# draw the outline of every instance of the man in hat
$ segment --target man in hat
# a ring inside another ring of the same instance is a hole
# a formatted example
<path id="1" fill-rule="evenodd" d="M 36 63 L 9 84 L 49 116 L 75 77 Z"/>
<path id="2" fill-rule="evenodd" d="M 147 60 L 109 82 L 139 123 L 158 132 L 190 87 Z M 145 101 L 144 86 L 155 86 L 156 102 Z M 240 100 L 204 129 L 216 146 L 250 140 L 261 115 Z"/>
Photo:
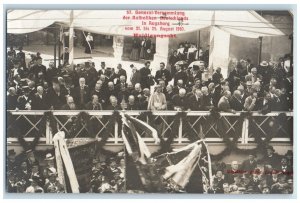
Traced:
<path id="1" fill-rule="evenodd" d="M 46 183 L 44 187 L 44 191 L 47 193 L 64 193 L 65 191 L 64 187 L 57 179 L 57 174 L 55 171 L 54 173 L 50 173 L 49 176 L 49 182 Z"/>
<path id="2" fill-rule="evenodd" d="M 258 75 L 259 73 L 262 77 L 262 80 L 263 84 L 269 84 L 270 80 L 274 73 L 274 71 L 272 67 L 268 65 L 270 64 L 269 63 L 265 61 L 262 61 L 260 64 L 258 71 Z"/>
<path id="3" fill-rule="evenodd" d="M 44 191 L 42 187 L 40 187 L 40 186 L 38 182 L 39 182 L 39 178 L 37 176 L 33 176 L 30 180 L 29 178 L 30 183 L 31 183 L 29 187 L 27 187 L 25 192 L 28 193 L 36 193 L 37 190 L 42 190 L 42 194 Z"/>
<path id="4" fill-rule="evenodd" d="M 288 161 L 286 157 L 282 157 L 280 162 L 281 163 L 273 167 L 277 170 L 277 171 L 288 176 L 292 177 L 293 175 L 293 170 L 292 166 L 288 165 Z"/>
<path id="5" fill-rule="evenodd" d="M 243 172 L 244 173 L 248 174 L 252 174 L 257 166 L 257 161 L 255 160 L 256 156 L 257 155 L 253 152 L 251 153 L 249 153 L 248 158 L 247 160 L 243 161 L 241 165 L 241 169 Z"/>
<path id="6" fill-rule="evenodd" d="M 155 78 L 156 83 L 158 84 L 159 82 L 159 80 L 161 80 L 165 81 L 165 84 L 168 84 L 171 79 L 171 76 L 170 71 L 165 68 L 165 64 L 166 63 L 162 62 L 160 63 L 160 67 L 158 71 L 156 71 Z"/>
<path id="7" fill-rule="evenodd" d="M 266 153 L 262 160 L 265 164 L 266 165 L 271 165 L 272 167 L 273 168 L 277 166 L 280 162 L 280 158 L 278 154 L 274 152 L 276 151 L 274 150 L 273 146 L 269 145 L 266 148 Z"/>

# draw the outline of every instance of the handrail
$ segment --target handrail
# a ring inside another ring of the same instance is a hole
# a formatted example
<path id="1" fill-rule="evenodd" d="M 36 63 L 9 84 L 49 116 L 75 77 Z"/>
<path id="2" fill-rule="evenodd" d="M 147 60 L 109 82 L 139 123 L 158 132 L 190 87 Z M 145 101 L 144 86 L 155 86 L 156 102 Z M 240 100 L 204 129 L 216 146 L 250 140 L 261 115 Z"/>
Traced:
<path id="1" fill-rule="evenodd" d="M 51 110 L 53 114 L 54 115 L 58 115 L 75 116 L 79 113 L 83 111 L 88 113 L 88 114 L 93 116 L 100 115 L 112 115 L 114 111 L 110 110 L 58 110 Z M 44 113 L 50 111 L 48 110 L 8 110 L 6 111 L 12 113 L 12 115 L 43 115 Z M 277 111 L 271 112 L 267 114 L 262 114 L 256 111 L 252 112 L 252 116 L 277 116 L 282 113 L 286 113 L 286 116 L 293 116 L 293 112 L 287 111 Z M 210 115 L 210 111 L 184 111 L 187 112 L 187 116 L 206 116 Z M 177 111 L 171 111 L 168 110 L 164 111 L 152 111 L 153 115 L 164 116 L 164 115 L 169 116 L 175 115 L 179 112 Z M 139 115 L 144 112 L 150 112 L 146 110 L 121 110 L 118 112 L 121 112 L 125 113 L 129 115 L 135 116 Z M 242 112 L 243 113 L 246 111 L 239 111 L 234 114 L 225 112 L 220 112 L 220 115 L 225 116 L 240 116 Z"/>

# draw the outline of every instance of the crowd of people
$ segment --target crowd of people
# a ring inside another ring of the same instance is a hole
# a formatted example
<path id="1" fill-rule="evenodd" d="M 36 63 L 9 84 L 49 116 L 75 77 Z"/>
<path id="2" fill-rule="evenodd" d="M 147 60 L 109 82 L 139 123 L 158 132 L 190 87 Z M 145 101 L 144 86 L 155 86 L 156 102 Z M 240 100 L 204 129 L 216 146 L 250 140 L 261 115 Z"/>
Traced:
<path id="1" fill-rule="evenodd" d="M 267 146 L 266 153 L 261 159 L 258 160 L 255 153 L 249 153 L 247 160 L 233 160 L 228 168 L 225 163 L 215 163 L 214 166 L 213 182 L 211 186 L 209 186 L 208 193 L 211 194 L 218 194 L 216 193 L 225 194 L 289 194 L 293 193 L 293 153 L 289 149 L 283 157 L 277 154 L 272 146 Z"/>
<path id="2" fill-rule="evenodd" d="M 67 190 L 67 186 L 60 181 L 58 175 L 55 158 L 51 153 L 47 153 L 44 159 L 37 158 L 37 152 L 29 150 L 16 156 L 16 151 L 12 149 L 8 151 L 7 164 L 7 191 L 10 193 L 65 193 Z M 104 162 L 95 157 L 93 161 L 92 170 L 92 175 L 90 178 L 90 193 L 120 193 L 125 192 L 125 164 L 124 153 L 120 153 L 115 156 L 108 157 Z"/>
<path id="3" fill-rule="evenodd" d="M 91 61 L 75 65 L 73 69 L 68 65 L 57 68 L 51 61 L 48 68 L 44 66 L 40 53 L 31 56 L 31 60 L 26 65 L 25 54 L 20 47 L 18 54 L 12 47 L 8 52 L 7 69 L 8 87 L 7 110 L 46 110 L 50 109 L 59 110 L 178 110 L 207 111 L 215 107 L 224 112 L 251 111 L 269 112 L 274 111 L 288 111 L 293 109 L 293 82 L 292 65 L 285 62 L 290 59 L 288 54 L 276 63 L 263 61 L 257 66 L 253 65 L 250 60 L 241 60 L 225 79 L 221 72 L 221 68 L 216 68 L 209 80 L 203 80 L 202 74 L 206 63 L 191 66 L 173 61 L 176 72 L 172 73 L 163 61 L 154 75 L 150 68 L 152 62 L 146 61 L 143 67 L 139 69 L 134 64 L 130 65 L 131 71 L 126 71 L 120 62 L 116 68 L 108 67 L 102 61 L 100 69 L 96 70 L 95 64 Z"/>

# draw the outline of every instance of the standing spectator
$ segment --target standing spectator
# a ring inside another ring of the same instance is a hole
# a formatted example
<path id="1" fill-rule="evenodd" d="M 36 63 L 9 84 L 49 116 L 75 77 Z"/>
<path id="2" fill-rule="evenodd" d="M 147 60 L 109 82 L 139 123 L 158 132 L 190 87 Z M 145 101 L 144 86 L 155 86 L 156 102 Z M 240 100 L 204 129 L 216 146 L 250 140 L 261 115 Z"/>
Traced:
<path id="1" fill-rule="evenodd" d="M 171 79 L 171 75 L 170 71 L 165 68 L 165 64 L 166 63 L 162 62 L 160 64 L 160 70 L 157 71 L 155 76 L 155 80 L 157 84 L 158 84 L 160 80 L 162 80 L 166 83 L 164 84 L 168 84 Z"/>
<path id="2" fill-rule="evenodd" d="M 141 77 L 139 69 L 138 71 L 137 69 L 132 63 L 130 66 L 132 70 L 131 77 L 130 76 L 130 81 L 134 86 L 136 83 L 140 83 L 141 81 Z"/>
<path id="3" fill-rule="evenodd" d="M 212 83 L 213 81 L 215 85 L 216 83 L 216 85 L 221 83 L 221 80 L 224 79 L 222 74 L 221 73 L 221 69 L 222 68 L 218 67 L 215 72 L 214 74 L 213 72 L 212 79 Z"/>
<path id="4" fill-rule="evenodd" d="M 88 34 L 85 39 L 85 53 L 90 54 L 92 53 L 92 49 L 94 48 L 94 44 L 93 37 L 90 32 L 89 34 L 88 32 Z"/>
<path id="5" fill-rule="evenodd" d="M 120 80 L 121 76 L 123 76 L 125 80 L 121 81 L 124 82 L 128 81 L 127 80 L 127 74 L 125 70 L 123 69 L 121 64 L 120 63 L 116 66 L 118 67 L 116 68 L 114 76 L 116 80 L 116 84 L 119 84 L 121 79 Z"/>
<path id="6" fill-rule="evenodd" d="M 150 89 L 150 85 L 151 86 L 154 84 L 153 77 L 151 74 L 150 66 L 150 62 L 148 60 L 145 64 L 145 67 L 141 68 L 140 71 L 140 81 L 142 89 L 146 88 Z"/>
<path id="7" fill-rule="evenodd" d="M 79 80 L 79 87 L 75 87 L 71 92 L 71 94 L 74 99 L 76 106 L 80 109 L 84 109 L 84 105 L 88 102 L 89 98 L 89 89 L 87 85 L 86 86 L 86 82 L 85 78 L 81 77 Z"/>
<path id="8" fill-rule="evenodd" d="M 132 50 L 130 56 L 130 60 L 137 61 L 139 60 L 139 48 L 140 48 L 138 40 L 137 40 L 135 37 L 133 41 Z"/>
<path id="9" fill-rule="evenodd" d="M 187 83 L 188 78 L 186 72 L 185 73 L 182 69 L 182 66 L 178 64 L 174 67 L 176 67 L 176 72 L 174 78 L 174 86 L 178 86 L 177 85 L 178 80 L 182 80 L 183 82 L 184 87 Z"/>

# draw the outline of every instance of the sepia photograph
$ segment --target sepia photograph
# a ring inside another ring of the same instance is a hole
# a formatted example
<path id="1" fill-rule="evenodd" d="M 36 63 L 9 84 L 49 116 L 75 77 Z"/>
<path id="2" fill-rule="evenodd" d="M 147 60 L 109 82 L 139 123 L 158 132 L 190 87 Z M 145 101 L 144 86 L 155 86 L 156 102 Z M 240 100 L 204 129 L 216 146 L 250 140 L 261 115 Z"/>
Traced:
<path id="1" fill-rule="evenodd" d="M 152 10 L 148 9 L 128 10 L 61 10 L 7 9 L 6 14 L 5 46 L 6 50 L 4 98 L 6 102 L 5 193 L 107 193 L 130 194 L 208 194 L 213 197 L 217 194 L 233 195 L 238 194 L 294 194 L 293 158 L 294 149 L 294 110 L 293 105 L 294 57 L 293 53 L 294 33 L 294 13 L 289 10 L 203 10 Z"/>

